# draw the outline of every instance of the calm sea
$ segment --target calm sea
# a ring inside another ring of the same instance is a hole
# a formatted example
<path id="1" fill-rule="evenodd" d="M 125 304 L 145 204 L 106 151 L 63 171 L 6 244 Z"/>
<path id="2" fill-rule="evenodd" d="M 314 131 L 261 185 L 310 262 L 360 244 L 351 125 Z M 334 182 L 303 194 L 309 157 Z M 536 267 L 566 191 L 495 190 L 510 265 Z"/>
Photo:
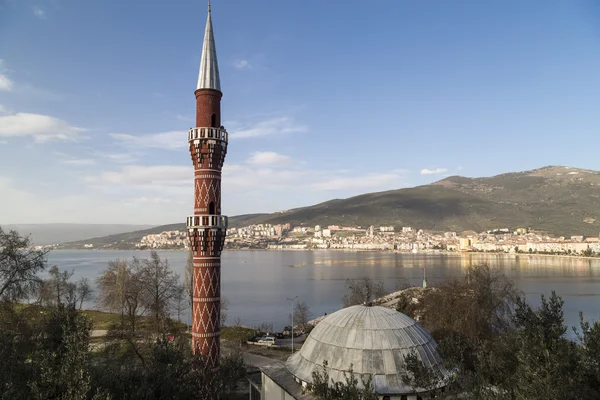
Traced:
<path id="1" fill-rule="evenodd" d="M 563 298 L 566 324 L 570 326 L 579 325 L 579 311 L 583 311 L 587 319 L 600 319 L 600 260 L 520 255 L 455 254 L 395 254 L 372 252 L 312 251 L 224 251 L 222 259 L 222 295 L 229 299 L 228 322 L 232 322 L 237 316 L 244 325 L 257 326 L 263 322 L 273 323 L 275 330 L 289 324 L 291 302 L 286 299 L 296 297 L 309 305 L 314 317 L 339 310 L 345 290 L 345 280 L 367 276 L 379 280 L 383 280 L 390 291 L 405 283 L 420 285 L 422 280 L 422 267 L 426 268 L 428 283 L 440 282 L 448 277 L 460 275 L 469 266 L 484 262 L 502 269 L 526 295 L 532 304 L 539 304 L 541 294 L 549 295 L 553 289 Z M 85 276 L 94 282 L 110 260 L 148 257 L 150 252 L 142 251 L 59 250 L 49 253 L 49 264 L 74 272 L 73 281 Z M 167 259 L 175 271 L 183 278 L 187 253 L 183 251 L 162 251 L 159 256 Z M 88 307 L 95 307 L 92 302 Z"/>

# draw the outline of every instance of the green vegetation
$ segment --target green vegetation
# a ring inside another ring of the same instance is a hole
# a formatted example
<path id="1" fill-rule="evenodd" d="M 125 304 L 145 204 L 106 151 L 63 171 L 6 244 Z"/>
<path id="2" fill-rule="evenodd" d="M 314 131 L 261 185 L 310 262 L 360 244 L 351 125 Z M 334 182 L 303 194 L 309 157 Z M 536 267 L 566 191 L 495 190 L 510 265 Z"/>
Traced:
<path id="1" fill-rule="evenodd" d="M 577 333 L 579 337 L 577 342 L 567 338 L 563 315 L 563 301 L 553 292 L 549 299 L 542 296 L 540 308 L 535 309 L 530 306 L 511 281 L 496 270 L 485 265 L 470 268 L 463 278 L 451 280 L 438 287 L 421 291 L 418 303 L 399 302 L 398 309 L 420 320 L 436 340 L 447 370 L 456 372 L 447 392 L 431 394 L 429 398 L 456 398 L 457 394 L 466 399 L 517 400 L 600 399 L 600 357 L 600 321 L 590 324 L 582 321 Z M 438 382 L 435 375 L 427 376 L 419 360 L 406 358 L 408 372 L 404 382 L 421 387 L 435 387 Z"/>
<path id="2" fill-rule="evenodd" d="M 349 367 L 348 371 L 343 372 L 344 382 L 335 381 L 329 377 L 326 360 L 324 361 L 321 371 L 314 371 L 312 375 L 313 382 L 309 387 L 310 392 L 319 400 L 376 400 L 379 398 L 374 390 L 372 383 L 372 378 L 369 376 L 362 380 L 361 385 L 359 385 L 359 381 L 354 374 L 352 363 Z"/>
<path id="3" fill-rule="evenodd" d="M 235 343 L 245 343 L 256 335 L 256 331 L 253 329 L 240 326 L 221 326 L 221 339 Z"/>
<path id="4" fill-rule="evenodd" d="M 21 237 L 15 232 L 4 233 L 0 228 L 0 372 L 0 400 L 36 399 L 89 400 L 127 399 L 131 400 L 240 398 L 236 393 L 238 384 L 244 381 L 246 370 L 240 354 L 232 352 L 226 357 L 222 357 L 219 373 L 215 374 L 211 366 L 203 356 L 192 354 L 190 338 L 183 330 L 183 325 L 172 321 L 169 317 L 184 289 L 178 285 L 178 276 L 171 271 L 166 260 L 162 260 L 153 252 L 150 259 L 134 260 L 130 263 L 117 260 L 110 264 L 99 280 L 98 304 L 112 310 L 115 314 L 78 310 L 83 301 L 76 296 L 91 295 L 89 290 L 81 290 L 85 282 L 73 283 L 69 281 L 71 274 L 52 268 L 48 279 L 42 280 L 36 274 L 46 268 L 45 253 L 31 250 L 29 240 Z M 91 339 L 93 327 L 108 329 L 107 337 Z M 34 299 L 37 304 L 21 304 L 17 302 Z"/>

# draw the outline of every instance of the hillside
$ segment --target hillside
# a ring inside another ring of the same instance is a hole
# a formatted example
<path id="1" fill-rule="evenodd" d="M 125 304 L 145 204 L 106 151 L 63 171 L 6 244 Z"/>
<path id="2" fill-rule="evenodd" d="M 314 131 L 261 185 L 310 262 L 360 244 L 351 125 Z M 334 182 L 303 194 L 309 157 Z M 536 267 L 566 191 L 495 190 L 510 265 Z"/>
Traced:
<path id="1" fill-rule="evenodd" d="M 117 234 L 139 230 L 152 228 L 153 225 L 112 224 L 88 224 L 66 223 L 48 223 L 44 224 L 13 224 L 1 225 L 4 230 L 17 230 L 21 235 L 30 236 L 34 245 L 46 245 L 69 242 L 86 238 Z"/>
<path id="2" fill-rule="evenodd" d="M 230 218 L 230 227 L 236 227 L 259 223 L 284 223 L 312 225 L 347 225 L 360 226 L 377 225 L 410 226 L 438 231 L 453 231 L 460 232 L 468 230 L 480 231 L 505 227 L 528 227 L 557 235 L 578 235 L 597 236 L 600 231 L 600 172 L 567 167 L 551 166 L 529 171 L 503 174 L 485 178 L 472 178 L 453 176 L 428 185 L 389 191 L 365 194 L 345 199 L 337 199 L 314 205 L 270 214 L 249 214 Z M 181 223 L 83 241 L 74 244 L 92 243 L 96 246 L 123 241 L 127 242 L 139 240 L 142 236 L 167 230 L 185 229 L 185 225 Z"/>
<path id="3" fill-rule="evenodd" d="M 262 222 L 275 223 L 289 222 L 293 224 L 308 224 L 379 225 L 410 226 L 439 231 L 460 231 L 471 230 L 480 231 L 502 227 L 529 227 L 558 235 L 571 235 L 580 234 L 597 236 L 600 231 L 600 172 L 566 167 L 551 166 L 529 171 L 503 174 L 487 178 L 470 178 L 455 176 L 424 186 L 367 194 L 341 200 L 334 200 L 311 206 L 274 214 L 262 218 Z"/>
<path id="4" fill-rule="evenodd" d="M 530 171 L 503 174 L 487 178 L 471 178 L 452 176 L 429 185 L 362 195 L 340 200 L 334 200 L 267 216 L 261 221 L 271 223 L 313 224 L 378 225 L 411 226 L 439 231 L 460 231 L 471 230 L 480 231 L 502 227 L 529 227 L 558 235 L 571 235 L 580 234 L 597 236 L 600 231 L 600 172 L 567 167 L 550 166 Z"/>
<path id="5" fill-rule="evenodd" d="M 85 244 L 93 244 L 96 249 L 110 244 L 116 244 L 115 248 L 123 247 L 125 249 L 131 247 L 130 243 L 138 242 L 143 236 L 160 233 L 164 231 L 181 230 L 186 230 L 185 222 L 179 223 L 158 226 L 147 229 L 133 231 L 105 236 L 100 236 L 89 239 L 75 241 L 67 243 L 59 247 L 68 248 L 74 248 L 81 247 Z M 229 218 L 229 227 L 239 227 L 254 223 L 257 220 L 268 214 L 246 214 Z"/>

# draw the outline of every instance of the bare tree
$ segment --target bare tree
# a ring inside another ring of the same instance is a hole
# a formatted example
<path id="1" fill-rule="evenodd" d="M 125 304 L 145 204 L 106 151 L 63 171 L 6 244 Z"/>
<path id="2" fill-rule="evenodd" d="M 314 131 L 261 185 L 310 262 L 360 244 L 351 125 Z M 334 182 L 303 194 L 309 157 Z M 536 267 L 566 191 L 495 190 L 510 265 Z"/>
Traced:
<path id="1" fill-rule="evenodd" d="M 46 266 L 46 259 L 47 251 L 32 250 L 30 238 L 22 236 L 17 232 L 13 230 L 5 233 L 0 226 L 0 300 L 18 301 L 24 299 L 33 294 L 39 284 L 40 280 L 37 276 L 37 273 L 44 270 Z"/>
<path id="2" fill-rule="evenodd" d="M 295 303 L 294 307 L 293 316 L 293 320 L 296 325 L 300 326 L 301 330 L 305 330 L 310 317 L 310 308 L 304 301 L 300 301 Z"/>
<path id="3" fill-rule="evenodd" d="M 220 308 L 220 325 L 223 326 L 225 325 L 228 316 L 227 312 L 230 302 L 228 298 L 226 297 L 221 297 Z"/>
<path id="4" fill-rule="evenodd" d="M 150 259 L 142 259 L 135 271 L 140 283 L 141 293 L 141 301 L 143 305 L 155 319 L 157 333 L 164 328 L 164 320 L 168 318 L 173 304 L 173 300 L 177 294 L 177 289 L 179 285 L 179 275 L 169 268 L 168 259 L 162 260 L 156 251 L 152 251 Z"/>
<path id="5" fill-rule="evenodd" d="M 190 307 L 188 301 L 186 290 L 184 285 L 178 285 L 175 294 L 173 298 L 173 308 L 177 315 L 177 320 L 181 323 L 181 314 Z"/>
<path id="6" fill-rule="evenodd" d="M 190 322 L 192 318 L 191 312 L 192 314 L 193 308 L 193 298 L 194 294 L 193 283 L 194 276 L 193 275 L 193 251 L 189 250 L 184 271 L 184 285 L 186 292 L 189 305 L 190 313 Z"/>
<path id="7" fill-rule="evenodd" d="M 141 294 L 140 281 L 135 271 L 139 265 L 139 260 L 134 258 L 133 262 L 129 264 L 124 260 L 117 260 L 109 262 L 108 267 L 97 280 L 98 289 L 97 304 L 101 309 L 113 312 L 117 312 L 121 314 L 122 320 L 127 319 L 129 327 L 132 333 L 135 333 L 137 317 L 143 312 L 141 301 Z"/>
<path id="8" fill-rule="evenodd" d="M 65 302 L 66 298 L 75 294 L 75 285 L 69 281 L 74 272 L 61 271 L 57 266 L 53 266 L 49 271 L 49 278 L 40 282 L 37 292 L 38 298 L 38 303 L 49 306 L 56 306 Z"/>
<path id="9" fill-rule="evenodd" d="M 386 293 L 383 281 L 375 281 L 368 277 L 361 278 L 363 279 L 354 280 L 346 279 L 346 286 L 349 292 L 342 298 L 343 307 L 348 307 L 354 305 L 364 304 L 381 297 L 385 296 Z"/>
<path id="10" fill-rule="evenodd" d="M 76 292 L 79 303 L 79 309 L 82 309 L 83 302 L 87 299 L 92 300 L 95 290 L 91 286 L 87 278 L 82 277 L 77 283 L 76 288 Z"/>

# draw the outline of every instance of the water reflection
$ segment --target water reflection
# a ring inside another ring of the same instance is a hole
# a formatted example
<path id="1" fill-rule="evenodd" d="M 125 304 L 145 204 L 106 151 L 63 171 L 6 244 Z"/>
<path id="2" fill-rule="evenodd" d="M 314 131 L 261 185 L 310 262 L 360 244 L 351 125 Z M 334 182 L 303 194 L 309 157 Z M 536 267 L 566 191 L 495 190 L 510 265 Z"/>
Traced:
<path id="1" fill-rule="evenodd" d="M 501 269 L 511 278 L 533 304 L 539 304 L 541 294 L 549 295 L 553 289 L 565 300 L 565 319 L 568 326 L 577 325 L 579 321 L 578 312 L 583 310 L 588 318 L 600 318 L 600 260 L 522 255 L 488 254 L 402 254 L 331 251 L 228 251 L 223 254 L 222 269 L 222 294 L 230 299 L 229 320 L 239 317 L 243 323 L 253 326 L 265 321 L 271 322 L 279 329 L 288 323 L 290 305 L 285 298 L 297 295 L 310 306 L 314 317 L 338 310 L 345 291 L 345 279 L 357 279 L 365 276 L 384 281 L 388 289 L 393 290 L 400 283 L 421 284 L 422 268 L 427 268 L 428 283 L 435 284 L 452 277 L 459 276 L 469 267 L 484 262 Z M 54 251 L 50 253 L 50 263 L 75 272 L 74 279 L 84 276 L 94 280 L 105 267 L 108 261 L 118 258 L 147 257 L 150 253 L 137 251 Z M 182 278 L 187 252 L 166 251 L 159 254 L 166 258 Z"/>

